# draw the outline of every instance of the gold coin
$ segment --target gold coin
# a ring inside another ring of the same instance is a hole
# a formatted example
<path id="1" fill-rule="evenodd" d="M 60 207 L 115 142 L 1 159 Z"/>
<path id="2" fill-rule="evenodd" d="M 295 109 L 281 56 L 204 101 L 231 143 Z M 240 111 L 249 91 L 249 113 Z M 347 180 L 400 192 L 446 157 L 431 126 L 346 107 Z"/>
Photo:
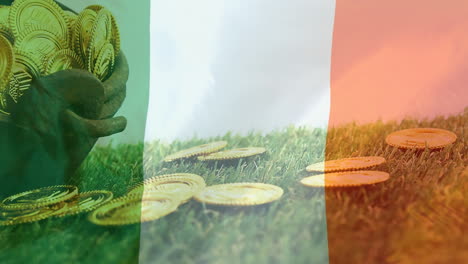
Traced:
<path id="1" fill-rule="evenodd" d="M 61 211 L 65 206 L 65 204 L 61 204 L 54 207 L 46 207 L 48 206 L 37 208 L 17 210 L 10 210 L 0 207 L 0 226 L 7 226 L 34 222 L 38 221 L 43 220 L 52 216 Z"/>
<path id="2" fill-rule="evenodd" d="M 32 80 L 32 76 L 23 69 L 17 66 L 19 65 L 15 64 L 14 63 L 13 69 L 13 73 L 9 83 L 8 92 L 8 94 L 15 104 L 19 102 L 19 98 L 23 96 L 26 91 L 27 90 L 28 90 L 31 84 Z"/>
<path id="3" fill-rule="evenodd" d="M 75 28 L 73 34 L 73 49 L 79 56 L 83 58 L 87 58 L 87 54 L 89 46 L 91 41 L 91 37 L 92 31 L 97 15 L 95 11 L 89 9 L 85 9 L 79 14 L 77 19 L 75 23 Z M 84 65 L 87 67 L 89 65 Z"/>
<path id="4" fill-rule="evenodd" d="M 266 148 L 254 147 L 250 147 L 246 148 L 241 148 L 228 150 L 214 153 L 204 156 L 199 156 L 198 159 L 202 161 L 207 161 L 226 160 L 237 159 L 246 158 L 262 154 L 266 152 Z"/>
<path id="5" fill-rule="evenodd" d="M 110 201 L 113 197 L 113 193 L 109 191 L 91 191 L 89 192 L 84 192 L 79 194 L 77 200 L 72 202 L 66 202 L 65 209 L 59 214 L 55 214 L 56 217 L 62 217 L 79 214 L 92 211 Z"/>
<path id="6" fill-rule="evenodd" d="M 22 32 L 20 36 L 16 39 L 15 44 L 15 50 L 28 53 L 37 54 L 42 57 L 48 56 L 68 47 L 68 43 L 61 40 L 56 34 L 51 31 L 37 28 L 38 27 L 30 27 L 28 31 Z"/>
<path id="7" fill-rule="evenodd" d="M 54 205 L 65 201 L 70 199 L 74 197 L 78 194 L 78 190 L 76 186 L 61 185 L 63 186 L 54 186 L 41 188 L 30 191 L 24 192 L 19 194 L 13 195 L 4 199 L 0 205 L 1 208 L 8 210 L 12 210 L 31 209 Z"/>
<path id="8" fill-rule="evenodd" d="M 8 27 L 9 23 L 8 20 L 10 9 L 10 7 L 8 6 L 1 6 L 0 4 L 0 28 L 3 24 L 3 26 Z"/>
<path id="9" fill-rule="evenodd" d="M 164 159 L 165 162 L 170 162 L 181 159 L 189 158 L 197 156 L 210 154 L 214 152 L 216 152 L 223 148 L 227 146 L 227 142 L 225 141 L 219 141 L 217 142 L 212 142 L 210 143 L 197 146 L 177 152 L 166 157 Z"/>
<path id="10" fill-rule="evenodd" d="M 0 109 L 6 110 L 7 105 L 5 96 L 7 87 L 11 76 L 12 70 L 12 66 L 15 59 L 13 49 L 9 41 L 4 37 L 0 34 Z"/>
<path id="11" fill-rule="evenodd" d="M 97 16 L 94 23 L 91 34 L 91 40 L 87 52 L 87 59 L 88 71 L 93 72 L 95 65 L 96 61 L 101 54 L 103 47 L 111 41 L 112 33 L 112 15 L 107 9 L 103 8 L 97 12 Z M 112 48 L 112 54 L 114 54 L 113 46 Z M 106 50 L 110 50 L 107 46 Z"/>
<path id="12" fill-rule="evenodd" d="M 67 23 L 62 9 L 52 0 L 15 0 L 11 6 L 9 14 L 9 25 L 15 37 L 19 37 L 22 33 L 27 31 L 31 27 L 38 26 L 49 30 L 55 33 L 60 37 L 61 41 L 68 41 L 69 32 Z"/>
<path id="13" fill-rule="evenodd" d="M 113 70 L 115 63 L 115 56 L 113 46 L 109 43 L 107 43 L 101 50 L 95 62 L 92 72 L 99 80 L 103 81 L 107 79 L 111 74 Z"/>
<path id="14" fill-rule="evenodd" d="M 434 128 L 416 128 L 412 129 L 408 129 L 395 132 L 387 136 L 386 143 L 392 146 L 404 149 L 425 149 L 427 145 L 427 149 L 440 149 L 454 143 L 457 139 L 457 135 L 452 132 L 446 130 Z"/>
<path id="15" fill-rule="evenodd" d="M 340 171 L 361 170 L 380 165 L 386 162 L 385 158 L 381 157 L 373 156 L 369 156 L 365 157 L 357 157 L 334 160 L 316 163 L 309 166 L 305 169 L 309 172 L 333 172 Z"/>
<path id="16" fill-rule="evenodd" d="M 142 196 L 140 195 L 130 195 L 115 199 L 93 211 L 88 218 L 94 224 L 107 226 L 120 225 L 125 225 L 156 220 L 169 214 L 175 211 L 180 203 L 181 202 L 168 194 L 154 193 L 148 193 Z"/>
<path id="17" fill-rule="evenodd" d="M 111 33 L 112 32 L 111 40 L 110 40 L 114 48 L 115 54 L 117 56 L 119 55 L 121 47 L 121 43 L 120 32 L 117 22 L 114 16 L 112 15 L 111 25 L 112 27 Z"/>
<path id="18" fill-rule="evenodd" d="M 307 177 L 300 181 L 304 186 L 311 187 L 352 187 L 356 186 L 369 185 L 378 183 L 383 182 L 389 179 L 390 175 L 388 173 L 379 171 L 349 171 L 345 172 L 341 172 L 329 173 Z"/>
<path id="19" fill-rule="evenodd" d="M 204 179 L 200 176 L 193 174 L 181 173 L 179 174 L 171 174 L 158 176 L 150 178 L 146 180 L 142 183 L 136 186 L 129 191 L 129 194 L 138 194 L 150 192 L 160 192 L 168 194 L 175 197 L 180 201 L 185 202 L 204 189 L 206 185 Z"/>
<path id="20" fill-rule="evenodd" d="M 73 51 L 69 49 L 64 49 L 55 53 L 48 57 L 45 61 L 45 70 L 46 68 L 45 76 L 62 70 L 71 69 L 83 69 L 84 65 L 80 57 Z"/>
<path id="21" fill-rule="evenodd" d="M 24 70 L 28 73 L 34 78 L 39 78 L 42 74 L 40 73 L 45 72 L 45 71 L 39 55 L 31 52 L 20 51 L 16 51 L 15 54 L 16 59 L 15 61 L 16 67 L 20 68 Z"/>
<path id="22" fill-rule="evenodd" d="M 1 24 L 0 25 L 0 35 L 4 37 L 12 44 L 14 44 L 14 38 L 12 33 L 8 27 Z"/>
<path id="23" fill-rule="evenodd" d="M 248 206 L 266 204 L 280 199 L 283 194 L 283 189 L 274 185 L 259 183 L 233 183 L 231 184 L 226 184 L 210 186 L 205 189 L 194 197 L 197 201 L 208 204 L 222 206 Z"/>

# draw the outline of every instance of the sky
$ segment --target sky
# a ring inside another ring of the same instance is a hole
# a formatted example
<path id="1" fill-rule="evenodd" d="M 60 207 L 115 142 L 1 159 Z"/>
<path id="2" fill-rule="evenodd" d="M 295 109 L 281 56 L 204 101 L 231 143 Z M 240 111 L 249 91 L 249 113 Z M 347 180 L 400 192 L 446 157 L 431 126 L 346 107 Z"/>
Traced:
<path id="1" fill-rule="evenodd" d="M 329 107 L 329 84 L 334 5 L 332 1 L 318 1 L 298 0 L 294 1 L 266 0 L 251 1 L 247 0 L 228 1 L 212 0 L 190 1 L 177 0 L 171 1 L 153 0 L 151 14 L 151 80 L 150 101 L 146 133 L 146 140 L 160 139 L 168 141 L 196 136 L 205 137 L 221 135 L 229 131 L 244 133 L 254 130 L 264 132 L 294 124 L 306 124 L 312 126 L 327 126 Z"/>

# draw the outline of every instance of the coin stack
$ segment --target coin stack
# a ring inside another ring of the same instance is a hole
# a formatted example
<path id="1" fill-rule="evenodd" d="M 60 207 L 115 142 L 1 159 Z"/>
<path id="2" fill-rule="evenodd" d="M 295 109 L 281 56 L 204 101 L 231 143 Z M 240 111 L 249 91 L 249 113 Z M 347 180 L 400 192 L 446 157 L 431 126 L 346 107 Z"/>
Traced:
<path id="1" fill-rule="evenodd" d="M 11 6 L 0 6 L 0 113 L 9 114 L 9 105 L 16 103 L 29 88 L 33 79 L 67 69 L 84 69 L 94 74 L 99 80 L 104 81 L 112 74 L 116 57 L 120 51 L 120 39 L 119 30 L 115 19 L 111 12 L 102 6 L 96 5 L 89 6 L 79 14 L 63 10 L 52 0 L 15 0 Z"/>
<path id="2" fill-rule="evenodd" d="M 39 221 L 51 217 L 62 217 L 90 211 L 111 200 L 113 196 L 112 192 L 104 191 L 97 191 L 78 193 L 78 188 L 75 186 L 61 185 L 63 186 L 51 186 L 29 191 L 14 195 L 4 199 L 0 204 L 0 226 L 5 225 L 14 225 Z"/>

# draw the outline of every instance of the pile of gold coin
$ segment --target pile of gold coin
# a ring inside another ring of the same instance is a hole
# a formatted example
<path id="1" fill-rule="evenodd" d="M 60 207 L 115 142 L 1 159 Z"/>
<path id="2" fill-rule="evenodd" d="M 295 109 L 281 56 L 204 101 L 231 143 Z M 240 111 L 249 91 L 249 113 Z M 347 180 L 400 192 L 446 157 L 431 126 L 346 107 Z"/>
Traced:
<path id="1" fill-rule="evenodd" d="M 56 186 L 46 187 L 18 194 L 5 198 L 0 204 L 0 226 L 5 225 L 12 225 L 35 222 L 51 217 L 61 217 L 78 214 L 91 211 L 108 202 L 113 198 L 113 193 L 106 191 L 96 191 L 79 193 L 76 186 L 62 185 L 64 186 Z"/>
<path id="2" fill-rule="evenodd" d="M 90 6 L 78 14 L 63 10 L 52 0 L 15 0 L 11 6 L 0 6 L 0 113 L 9 114 L 9 105 L 16 103 L 30 87 L 32 81 L 36 78 L 67 69 L 83 69 L 89 71 L 102 81 L 106 80 L 113 72 L 115 60 L 120 51 L 120 41 L 119 30 L 115 18 L 108 9 L 97 5 Z"/>

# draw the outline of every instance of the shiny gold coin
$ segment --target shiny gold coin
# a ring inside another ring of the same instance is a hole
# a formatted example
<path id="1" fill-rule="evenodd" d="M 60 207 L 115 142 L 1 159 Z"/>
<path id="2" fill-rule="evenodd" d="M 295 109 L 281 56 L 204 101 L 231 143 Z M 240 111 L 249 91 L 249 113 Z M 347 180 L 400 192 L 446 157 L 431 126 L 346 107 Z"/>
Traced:
<path id="1" fill-rule="evenodd" d="M 237 159 L 246 158 L 262 154 L 266 152 L 266 148 L 254 147 L 250 147 L 246 148 L 241 148 L 228 150 L 214 153 L 204 156 L 199 156 L 198 159 L 202 161 L 207 161 L 226 160 Z"/>
<path id="2" fill-rule="evenodd" d="M 20 51 L 16 51 L 15 56 L 15 61 L 16 67 L 20 68 L 27 72 L 28 73 L 34 78 L 39 78 L 42 74 L 40 73 L 45 72 L 45 70 L 43 64 L 41 61 L 40 55 L 30 52 Z"/>
<path id="3" fill-rule="evenodd" d="M 75 26 L 73 34 L 73 49 L 77 55 L 84 59 L 87 58 L 87 55 L 91 40 L 92 31 L 97 15 L 95 11 L 89 9 L 85 9 L 79 14 L 77 19 L 75 22 Z M 87 67 L 89 65 L 84 65 Z"/>
<path id="4" fill-rule="evenodd" d="M 44 207 L 28 209 L 16 210 L 8 210 L 4 208 L 0 207 L 0 226 L 7 226 L 34 222 L 38 221 L 43 220 L 52 216 L 59 212 L 64 208 L 65 204 L 61 204 L 54 207 Z"/>
<path id="5" fill-rule="evenodd" d="M 93 224 L 108 226 L 125 225 L 156 220 L 169 214 L 175 211 L 180 203 L 181 202 L 168 194 L 154 193 L 148 193 L 143 196 L 139 195 L 134 195 L 126 196 L 113 200 L 97 209 L 90 214 L 88 218 Z"/>
<path id="6" fill-rule="evenodd" d="M 91 33 L 91 40 L 87 52 L 87 58 L 88 71 L 93 72 L 98 57 L 102 55 L 102 49 L 111 41 L 112 33 L 112 15 L 107 9 L 103 8 L 98 11 Z M 109 47 L 104 48 L 108 51 L 110 51 Z M 112 46 L 112 54 L 114 54 L 114 50 Z"/>
<path id="7" fill-rule="evenodd" d="M 101 50 L 95 62 L 92 72 L 99 80 L 103 81 L 107 79 L 111 74 L 114 68 L 115 64 L 115 57 L 114 50 L 113 46 L 109 43 L 107 43 Z"/>
<path id="8" fill-rule="evenodd" d="M 1 6 L 0 4 L 0 28 L 3 24 L 3 26 L 8 27 L 9 24 L 8 20 L 10 8 L 9 6 Z"/>
<path id="9" fill-rule="evenodd" d="M 283 189 L 274 185 L 259 183 L 235 183 L 231 184 L 226 184 L 210 186 L 205 189 L 194 197 L 199 202 L 213 205 L 224 206 L 250 206 L 270 203 L 279 199 L 280 199 L 283 194 Z"/>
<path id="10" fill-rule="evenodd" d="M 15 50 L 40 55 L 41 57 L 48 56 L 68 47 L 68 40 L 66 41 L 61 40 L 60 37 L 53 32 L 48 30 L 40 29 L 36 27 L 30 27 L 28 31 L 22 32 L 20 36 L 16 38 L 15 45 Z"/>
<path id="11" fill-rule="evenodd" d="M 13 48 L 8 40 L 4 36 L 0 35 L 0 109 L 6 110 L 7 104 L 5 96 L 7 87 L 12 73 L 12 66 L 15 59 L 14 55 Z"/>
<path id="12" fill-rule="evenodd" d="M 46 59 L 44 63 L 46 65 L 45 68 L 46 69 L 45 76 L 62 70 L 71 69 L 83 69 L 84 65 L 81 58 L 73 51 L 69 49 L 63 49 L 53 54 Z"/>
<path id="13" fill-rule="evenodd" d="M 4 37 L 12 44 L 16 43 L 15 42 L 14 37 L 11 31 L 8 27 L 1 24 L 0 25 L 0 35 Z"/>
<path id="14" fill-rule="evenodd" d="M 57 217 L 62 217 L 79 214 L 92 211 L 110 201 L 113 197 L 113 193 L 109 191 L 91 191 L 89 192 L 84 192 L 79 194 L 77 200 L 69 203 L 67 202 L 65 206 L 65 210 L 58 214 L 53 215 Z"/>
<path id="15" fill-rule="evenodd" d="M 159 192 L 168 194 L 175 197 L 179 200 L 183 202 L 187 201 L 204 189 L 206 185 L 204 179 L 198 175 L 185 173 L 181 173 L 179 174 L 174 174 L 162 175 L 150 178 L 146 180 L 142 183 L 136 186 L 129 191 L 129 195 L 134 194 L 138 194 L 152 192 Z"/>
<path id="16" fill-rule="evenodd" d="M 166 157 L 164 159 L 165 162 L 171 162 L 177 160 L 194 157 L 197 156 L 210 154 L 214 152 L 216 152 L 222 149 L 227 146 L 227 142 L 225 141 L 219 141 L 217 142 L 212 142 L 210 143 L 197 146 L 177 152 Z"/>
<path id="17" fill-rule="evenodd" d="M 112 31 L 111 39 L 112 40 L 110 40 L 114 48 L 114 52 L 116 56 L 118 56 L 120 52 L 121 46 L 121 42 L 120 31 L 116 20 L 114 16 L 112 15 L 111 25 L 112 27 L 111 33 Z"/>
<path id="18" fill-rule="evenodd" d="M 63 186 L 56 186 L 46 187 L 13 195 L 4 199 L 0 205 L 0 207 L 6 210 L 12 210 L 31 209 L 54 205 L 55 204 L 61 203 L 74 197 L 78 194 L 78 190 L 76 186 L 61 185 Z"/>
<path id="19" fill-rule="evenodd" d="M 369 168 L 380 165 L 386 162 L 385 158 L 381 157 L 373 156 L 369 156 L 365 157 L 357 157 L 334 160 L 316 163 L 309 166 L 305 169 L 309 172 L 332 172 L 341 171 L 360 170 Z"/>
<path id="20" fill-rule="evenodd" d="M 8 94 L 13 101 L 14 103 L 18 103 L 20 99 L 29 88 L 31 84 L 32 80 L 32 76 L 23 69 L 17 66 L 19 65 L 15 64 L 14 63 L 13 69 L 13 73 L 9 83 L 8 90 Z"/>
<path id="21" fill-rule="evenodd" d="M 304 186 L 311 187 L 353 187 L 358 186 L 369 185 L 378 183 L 383 182 L 388 180 L 390 176 L 388 173 L 379 171 L 348 171 L 346 172 L 342 172 L 328 173 L 314 176 L 306 177 L 300 181 Z"/>
<path id="22" fill-rule="evenodd" d="M 415 128 L 413 129 L 408 129 L 395 132 L 387 136 L 386 143 L 392 146 L 404 149 L 425 149 L 426 147 L 429 149 L 440 149 L 452 144 L 457 140 L 457 135 L 452 132 L 446 130 L 434 128 Z"/>
<path id="23" fill-rule="evenodd" d="M 48 29 L 60 37 L 61 41 L 68 41 L 69 32 L 68 27 L 63 10 L 52 0 L 15 0 L 11 6 L 9 14 L 9 24 L 15 37 L 19 37 L 22 33 L 27 31 L 32 27 L 39 27 Z"/>

